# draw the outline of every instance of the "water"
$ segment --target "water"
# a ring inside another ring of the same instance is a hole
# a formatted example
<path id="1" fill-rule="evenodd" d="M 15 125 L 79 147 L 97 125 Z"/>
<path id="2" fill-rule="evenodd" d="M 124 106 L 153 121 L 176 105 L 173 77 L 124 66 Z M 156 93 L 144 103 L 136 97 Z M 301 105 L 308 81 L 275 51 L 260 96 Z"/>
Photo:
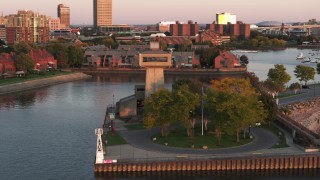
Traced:
<path id="1" fill-rule="evenodd" d="M 130 95 L 134 93 L 134 85 L 139 84 L 144 84 L 144 76 L 138 75 L 101 75 L 89 80 L 72 82 L 34 90 L 2 96 L 0 96 L 0 179 L 104 179 L 99 177 L 95 177 L 93 173 L 93 168 L 96 138 L 94 133 L 94 129 L 102 125 L 105 109 L 107 105 L 117 101 L 121 98 Z M 256 72 L 260 79 L 266 78 L 266 71 L 276 63 L 284 62 L 288 70 L 292 70 L 298 62 L 294 59 L 300 51 L 293 49 L 289 49 L 285 51 L 273 52 L 264 52 L 248 54 L 250 61 L 248 69 Z M 145 176 L 140 174 L 126 174 L 104 177 L 107 179 L 132 179 L 133 175 L 136 179 L 159 179 L 163 178 L 170 179 L 209 179 L 213 177 L 220 179 L 225 177 L 236 178 L 238 179 L 238 175 L 233 175 L 229 173 L 200 175 L 196 173 L 178 174 L 154 174 Z M 263 174 L 249 174 L 241 176 L 245 179 L 258 177 L 264 179 L 302 179 L 306 177 L 315 179 L 320 177 L 320 173 L 318 169 L 317 171 L 290 172 L 286 174 L 282 171 L 267 175 Z M 171 84 L 177 78 L 167 77 L 165 86 L 169 89 Z M 304 54 L 308 53 L 305 49 Z"/>
<path id="2" fill-rule="evenodd" d="M 294 48 L 290 48 L 283 51 L 271 51 L 267 52 L 251 53 L 237 53 L 240 55 L 245 54 L 249 58 L 248 71 L 255 72 L 258 77 L 262 80 L 266 80 L 267 78 L 268 71 L 270 68 L 274 68 L 274 64 L 284 64 L 284 65 L 286 69 L 287 73 L 289 73 L 291 77 L 291 79 L 288 83 L 289 86 L 292 83 L 299 82 L 299 80 L 295 77 L 294 72 L 295 67 L 298 65 L 304 65 L 316 68 L 316 63 L 301 63 L 301 60 L 296 60 L 296 56 L 297 56 L 299 52 L 301 52 L 307 57 L 312 57 L 310 53 L 317 53 L 314 51 L 308 50 L 306 49 L 302 50 L 298 50 Z M 315 80 L 308 81 L 310 82 L 308 83 L 313 83 L 314 81 L 319 82 L 320 80 L 320 76 L 316 74 L 315 76 Z"/>

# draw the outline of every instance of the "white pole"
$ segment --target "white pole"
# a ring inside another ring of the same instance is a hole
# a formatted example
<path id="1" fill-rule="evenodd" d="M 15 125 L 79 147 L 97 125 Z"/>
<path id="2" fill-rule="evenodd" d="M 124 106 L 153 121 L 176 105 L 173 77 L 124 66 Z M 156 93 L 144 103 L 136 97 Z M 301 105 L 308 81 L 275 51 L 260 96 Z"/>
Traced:
<path id="1" fill-rule="evenodd" d="M 202 103 L 202 136 L 203 134 L 204 128 L 203 115 L 203 86 L 202 89 L 202 93 L 201 97 Z"/>

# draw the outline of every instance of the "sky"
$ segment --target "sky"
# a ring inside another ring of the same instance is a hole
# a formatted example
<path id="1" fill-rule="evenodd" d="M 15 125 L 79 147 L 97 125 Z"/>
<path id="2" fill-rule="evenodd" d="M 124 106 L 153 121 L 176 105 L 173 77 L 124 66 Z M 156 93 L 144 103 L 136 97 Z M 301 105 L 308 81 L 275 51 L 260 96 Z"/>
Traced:
<path id="1" fill-rule="evenodd" d="M 174 21 L 178 20 L 182 22 L 187 22 L 187 20 L 192 20 L 199 23 L 210 23 L 215 21 L 215 14 L 221 12 L 229 12 L 237 15 L 237 20 L 252 24 L 268 20 L 273 20 L 283 22 L 305 22 L 313 18 L 320 20 L 320 0 L 113 0 L 113 24 L 155 24 L 161 21 Z M 57 5 L 62 3 L 70 7 L 71 15 L 71 24 L 84 25 L 91 25 L 93 22 L 93 0 L 0 0 L 0 12 L 5 15 L 14 14 L 20 9 L 28 9 L 54 18 L 57 17 Z"/>

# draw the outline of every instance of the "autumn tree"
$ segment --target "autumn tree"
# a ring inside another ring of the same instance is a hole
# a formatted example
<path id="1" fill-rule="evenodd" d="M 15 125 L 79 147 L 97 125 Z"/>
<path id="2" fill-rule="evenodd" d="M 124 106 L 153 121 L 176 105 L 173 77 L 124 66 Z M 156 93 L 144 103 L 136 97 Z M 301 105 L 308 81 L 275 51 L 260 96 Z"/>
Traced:
<path id="1" fill-rule="evenodd" d="M 299 80 L 300 81 L 304 81 L 305 83 L 306 86 L 308 84 L 306 83 L 310 80 L 314 80 L 315 73 L 316 73 L 314 68 L 312 67 L 300 65 L 297 65 L 294 71 L 295 75 Z"/>

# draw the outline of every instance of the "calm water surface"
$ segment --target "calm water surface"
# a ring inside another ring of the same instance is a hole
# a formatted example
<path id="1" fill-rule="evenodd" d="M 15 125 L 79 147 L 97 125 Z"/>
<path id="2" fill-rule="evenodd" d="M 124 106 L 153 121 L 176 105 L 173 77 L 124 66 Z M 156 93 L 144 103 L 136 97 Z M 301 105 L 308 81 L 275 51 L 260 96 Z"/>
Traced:
<path id="1" fill-rule="evenodd" d="M 234 179 L 257 179 L 303 179 L 307 177 L 310 179 L 320 179 L 319 171 L 288 172 L 262 173 L 247 173 L 243 174 L 221 173 L 204 174 L 200 175 L 195 173 L 179 174 L 125 174 L 102 177 L 95 177 L 93 173 L 93 168 L 96 138 L 94 133 L 94 129 L 102 125 L 105 109 L 108 104 L 112 104 L 114 94 L 114 102 L 118 101 L 121 98 L 133 94 L 135 84 L 144 84 L 144 76 L 138 76 L 132 75 L 128 76 L 102 75 L 86 81 L 82 81 L 72 82 L 15 94 L 0 96 L 0 179 L 104 179 L 142 179 L 212 179 L 212 177 L 219 179 L 229 178 Z M 276 63 L 282 63 L 286 64 L 287 69 L 291 71 L 298 63 L 295 58 L 299 51 L 294 49 L 289 49 L 285 51 L 253 53 L 249 54 L 250 62 L 248 69 L 256 72 L 261 79 L 266 78 L 267 70 Z M 166 87 L 169 88 L 171 83 L 177 79 L 169 76 L 166 80 Z"/>

